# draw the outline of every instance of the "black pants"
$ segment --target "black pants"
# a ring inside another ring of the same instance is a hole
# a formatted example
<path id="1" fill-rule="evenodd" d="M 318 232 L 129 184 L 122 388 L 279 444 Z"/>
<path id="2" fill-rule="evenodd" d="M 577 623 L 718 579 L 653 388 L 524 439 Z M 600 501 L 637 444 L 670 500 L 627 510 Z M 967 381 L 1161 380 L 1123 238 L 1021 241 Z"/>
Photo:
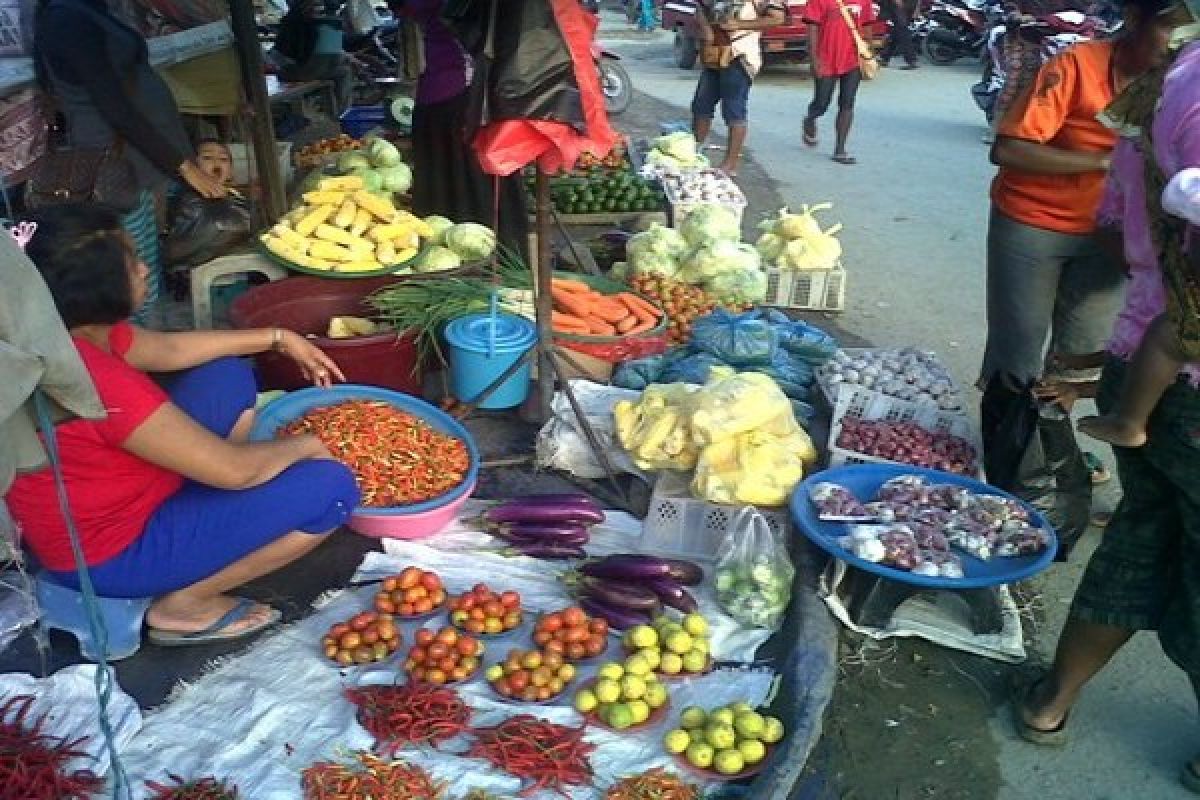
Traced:
<path id="1" fill-rule="evenodd" d="M 881 0 L 881 16 L 891 22 L 891 29 L 880 55 L 881 62 L 886 65 L 894 56 L 900 56 L 910 65 L 917 64 L 917 53 L 909 26 L 912 16 L 912 9 L 908 0 Z"/>
<path id="2" fill-rule="evenodd" d="M 857 92 L 862 78 L 861 71 L 857 67 L 851 71 L 840 76 L 818 77 L 814 80 L 814 96 L 808 110 L 808 118 L 816 119 L 825 114 L 831 104 L 835 87 L 838 87 L 838 110 L 853 110 Z"/>

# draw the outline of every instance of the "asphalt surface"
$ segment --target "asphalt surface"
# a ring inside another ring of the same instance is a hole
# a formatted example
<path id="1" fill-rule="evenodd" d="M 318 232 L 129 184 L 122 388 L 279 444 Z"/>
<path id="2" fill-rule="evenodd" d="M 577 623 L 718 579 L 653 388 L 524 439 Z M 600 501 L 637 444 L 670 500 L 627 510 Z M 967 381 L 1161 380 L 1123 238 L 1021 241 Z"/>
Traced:
<path id="1" fill-rule="evenodd" d="M 982 143 L 983 119 L 969 97 L 978 68 L 965 62 L 953 67 L 925 67 L 915 72 L 884 70 L 878 80 L 862 85 L 850 147 L 860 164 L 847 167 L 831 162 L 832 117 L 821 120 L 821 146 L 812 150 L 801 143 L 800 125 L 812 92 L 806 69 L 795 67 L 768 68 L 757 80 L 751 95 L 750 152 L 789 204 L 834 202 L 828 221 L 843 223 L 844 259 L 850 274 L 848 305 L 840 326 L 876 343 L 913 344 L 938 351 L 962 385 L 974 383 L 985 336 L 984 254 L 988 185 L 993 171 Z M 991 744 L 964 757 L 996 759 L 1003 782 L 998 789 L 980 786 L 971 796 L 1004 800 L 1163 799 L 1191 797 L 1177 782 L 1178 769 L 1199 750 L 1195 700 L 1182 673 L 1165 659 L 1153 635 L 1140 634 L 1089 687 L 1070 719 L 1071 742 L 1064 750 L 1046 752 L 1015 738 L 1007 706 L 997 705 L 989 727 Z M 623 56 L 637 90 L 677 107 L 680 120 L 686 117 L 697 73 L 680 70 L 672 62 L 669 35 L 633 35 L 615 15 L 605 14 L 601 38 Z M 1054 567 L 1039 583 L 1046 621 L 1037 633 L 1033 662 L 1051 657 L 1074 587 L 1099 534 L 1092 530 L 1068 565 Z M 1120 489 L 1114 486 L 1098 494 L 1097 507 L 1112 507 Z M 1111 462 L 1107 447 L 1095 451 Z"/>

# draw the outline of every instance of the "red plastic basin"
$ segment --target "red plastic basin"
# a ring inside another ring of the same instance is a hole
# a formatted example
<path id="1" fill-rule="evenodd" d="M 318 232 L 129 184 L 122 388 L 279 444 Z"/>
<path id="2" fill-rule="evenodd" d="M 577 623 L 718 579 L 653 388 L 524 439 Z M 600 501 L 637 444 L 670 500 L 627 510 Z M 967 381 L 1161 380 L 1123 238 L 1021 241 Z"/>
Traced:
<path id="1" fill-rule="evenodd" d="M 329 280 L 307 276 L 297 276 L 256 287 L 239 296 L 230 307 L 230 319 L 235 328 L 281 327 L 309 337 L 338 364 L 348 382 L 378 386 L 420 396 L 422 384 L 415 341 L 411 334 L 388 333 L 344 339 L 332 339 L 325 336 L 331 316 L 369 316 L 370 311 L 362 301 L 371 293 L 396 281 L 393 277 L 367 278 L 355 280 Z M 268 351 L 255 357 L 264 389 L 292 390 L 311 385 L 290 358 Z"/>

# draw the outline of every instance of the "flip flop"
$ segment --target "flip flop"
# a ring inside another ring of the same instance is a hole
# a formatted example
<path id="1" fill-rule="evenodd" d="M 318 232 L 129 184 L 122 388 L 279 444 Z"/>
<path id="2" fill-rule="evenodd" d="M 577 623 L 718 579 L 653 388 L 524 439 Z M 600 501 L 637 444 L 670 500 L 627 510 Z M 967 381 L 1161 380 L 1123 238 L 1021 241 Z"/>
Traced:
<path id="1" fill-rule="evenodd" d="M 1112 475 L 1099 458 L 1093 453 L 1089 451 L 1084 451 L 1084 457 L 1085 463 L 1089 471 L 1092 485 L 1102 485 L 1111 481 Z"/>
<path id="2" fill-rule="evenodd" d="M 1068 737 L 1066 728 L 1069 717 L 1068 713 L 1054 729 L 1047 729 L 1037 728 L 1027 723 L 1024 719 L 1022 713 L 1031 692 L 1045 678 L 1043 677 L 1026 685 L 1023 690 L 1018 692 L 1012 703 L 1013 718 L 1019 737 L 1034 745 L 1045 747 L 1061 747 L 1067 745 Z"/>
<path id="3" fill-rule="evenodd" d="M 844 165 L 855 165 L 858 163 L 856 157 L 846 154 L 840 154 L 832 156 L 832 160 L 837 163 Z"/>
<path id="4" fill-rule="evenodd" d="M 1180 781 L 1184 788 L 1194 794 L 1200 795 L 1200 773 L 1197 772 L 1193 762 L 1187 762 L 1180 774 Z"/>
<path id="5" fill-rule="evenodd" d="M 807 126 L 805 123 L 802 133 L 803 142 L 809 147 L 816 147 L 819 143 L 817 134 L 815 131 L 815 122 L 813 125 L 813 132 L 811 133 L 807 130 Z"/>
<path id="6" fill-rule="evenodd" d="M 176 632 L 150 628 L 146 637 L 151 643 L 165 647 L 177 647 L 233 641 L 258 633 L 278 623 L 282 616 L 281 612 L 274 608 L 263 623 L 234 632 L 225 631 L 228 627 L 246 618 L 259 604 L 250 598 L 237 598 L 236 605 L 227 613 L 203 630 L 195 632 Z"/>

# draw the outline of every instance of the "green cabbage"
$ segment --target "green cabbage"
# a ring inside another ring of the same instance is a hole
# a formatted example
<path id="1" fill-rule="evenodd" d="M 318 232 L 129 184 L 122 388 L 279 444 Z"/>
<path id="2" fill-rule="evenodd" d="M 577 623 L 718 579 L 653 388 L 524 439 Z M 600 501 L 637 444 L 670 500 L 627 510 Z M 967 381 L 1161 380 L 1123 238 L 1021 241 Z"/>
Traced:
<path id="1" fill-rule="evenodd" d="M 475 223 L 459 223 L 453 225 L 445 231 L 444 238 L 445 245 L 456 253 L 465 261 L 469 262 L 485 260 L 490 257 L 496 248 L 497 240 L 494 232 L 485 226 Z"/>
<path id="2" fill-rule="evenodd" d="M 382 179 L 383 188 L 388 191 L 402 194 L 408 192 L 412 184 L 412 171 L 407 165 L 400 163 L 393 166 L 381 168 L 378 172 Z"/>
<path id="3" fill-rule="evenodd" d="M 688 244 L 681 234 L 673 228 L 665 227 L 655 222 L 650 229 L 634 235 L 626 242 L 626 251 L 628 256 L 632 257 L 649 252 L 678 259 L 688 252 Z"/>
<path id="4" fill-rule="evenodd" d="M 681 279 L 694 283 L 700 283 L 725 272 L 753 270 L 759 270 L 761 266 L 761 259 L 756 249 L 748 244 L 722 239 L 697 248 L 684 260 L 680 274 Z"/>
<path id="5" fill-rule="evenodd" d="M 384 190 L 384 180 L 382 175 L 375 170 L 368 167 L 360 167 L 351 171 L 350 174 L 358 176 L 362 179 L 365 189 L 370 192 L 380 192 Z"/>
<path id="6" fill-rule="evenodd" d="M 759 269 L 740 269 L 720 273 L 705 281 L 705 288 L 716 296 L 719 301 L 730 304 L 757 304 L 766 300 L 767 288 L 767 275 Z"/>
<path id="7" fill-rule="evenodd" d="M 415 263 L 415 269 L 419 272 L 432 272 L 457 268 L 462 266 L 462 258 L 454 251 L 442 246 L 435 245 L 427 250 Z"/>
<path id="8" fill-rule="evenodd" d="M 454 225 L 452 221 L 444 216 L 436 215 L 430 215 L 424 218 L 424 222 L 432 228 L 434 232 L 434 236 L 431 240 L 433 244 L 444 244 L 444 236 L 446 231 Z"/>
<path id="9" fill-rule="evenodd" d="M 773 233 L 764 233 L 758 239 L 755 246 L 764 261 L 773 262 L 777 260 L 783 252 L 788 241 Z"/>
<path id="10" fill-rule="evenodd" d="M 720 240 L 737 241 L 740 237 L 740 224 L 737 215 L 726 207 L 718 205 L 700 205 L 689 214 L 682 224 L 681 232 L 685 240 L 693 247 L 699 247 Z"/>
<path id="11" fill-rule="evenodd" d="M 376 167 L 392 167 L 403 162 L 400 152 L 392 143 L 380 138 L 371 138 L 367 145 L 367 157 L 372 165 Z"/>
<path id="12" fill-rule="evenodd" d="M 657 137 L 653 143 L 654 149 L 670 157 L 686 164 L 693 163 L 698 156 L 698 145 L 694 136 L 687 132 L 677 132 Z"/>
<path id="13" fill-rule="evenodd" d="M 351 173 L 359 169 L 369 169 L 371 165 L 366 156 L 360 152 L 356 151 L 348 151 L 339 155 L 336 162 L 337 171 L 344 174 Z"/>

